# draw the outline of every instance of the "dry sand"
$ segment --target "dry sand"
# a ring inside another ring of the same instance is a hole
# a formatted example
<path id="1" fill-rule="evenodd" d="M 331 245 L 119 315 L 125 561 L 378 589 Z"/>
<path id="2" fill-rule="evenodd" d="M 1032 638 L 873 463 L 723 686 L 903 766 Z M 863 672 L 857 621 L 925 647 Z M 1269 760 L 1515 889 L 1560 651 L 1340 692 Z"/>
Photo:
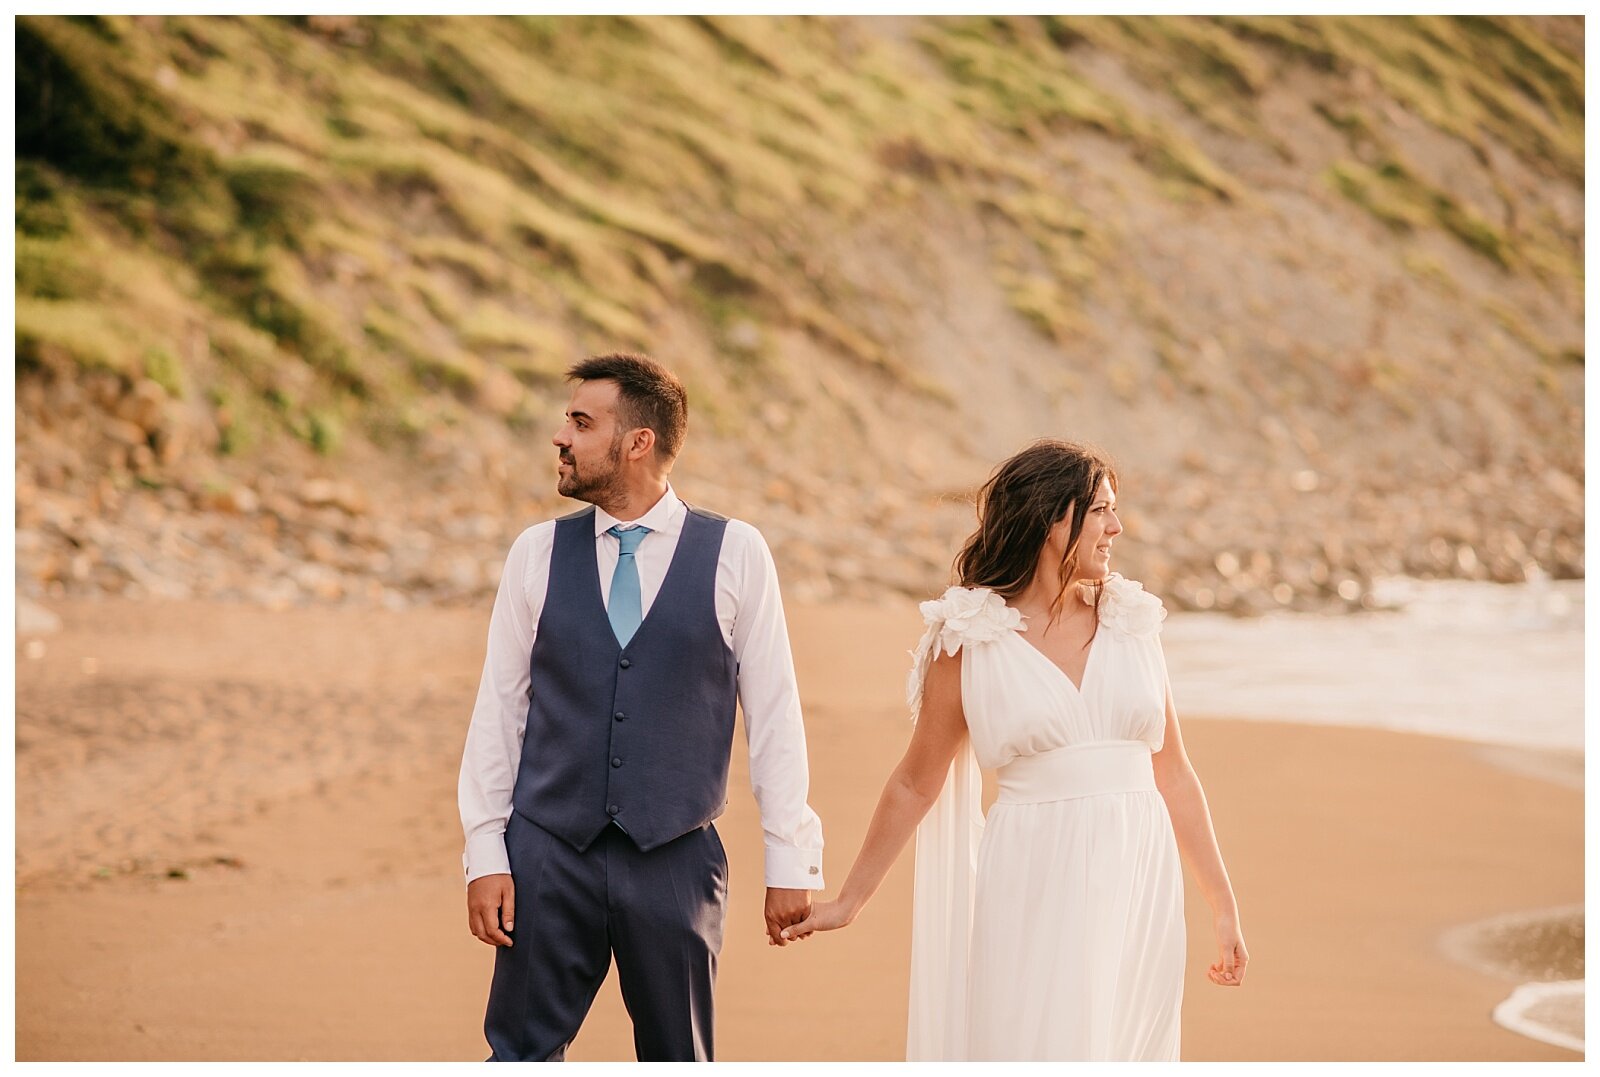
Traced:
<path id="1" fill-rule="evenodd" d="M 492 955 L 466 932 L 453 787 L 488 621 L 486 611 L 266 611 L 234 606 L 82 601 L 58 606 L 64 630 L 17 649 L 17 1055 L 18 1059 L 483 1059 L 480 1028 Z M 1499 1029 L 1489 1015 L 1517 981 L 1448 958 L 1439 941 L 1448 928 L 1500 914 L 1583 902 L 1582 789 L 1502 766 L 1472 744 L 1401 734 L 1191 717 L 1184 727 L 1241 901 L 1253 963 L 1243 990 L 1210 986 L 1208 916 L 1191 884 L 1183 1056 L 1190 1059 L 1575 1059 L 1577 1055 Z M 739 740 L 723 833 L 733 874 L 719 993 L 718 1054 L 722 1059 L 900 1059 L 907 981 L 909 855 L 853 929 L 782 949 L 766 947 L 761 928 L 760 833 Z M 917 615 L 910 602 L 897 609 L 835 606 L 793 609 L 791 626 L 806 707 L 813 775 L 811 801 L 827 826 L 829 883 L 842 883 L 884 779 L 910 732 L 900 697 Z M 570 1054 L 575 1060 L 631 1059 L 630 1027 L 610 980 Z"/>

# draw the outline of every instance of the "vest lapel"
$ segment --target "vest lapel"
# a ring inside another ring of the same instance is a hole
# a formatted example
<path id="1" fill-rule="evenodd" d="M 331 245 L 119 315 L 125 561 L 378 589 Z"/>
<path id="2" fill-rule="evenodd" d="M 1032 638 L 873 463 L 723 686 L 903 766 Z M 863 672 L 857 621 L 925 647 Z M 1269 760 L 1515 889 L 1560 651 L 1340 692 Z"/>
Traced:
<path id="1" fill-rule="evenodd" d="M 654 613 L 665 602 L 670 602 L 677 587 L 685 565 L 691 556 L 689 552 L 697 542 L 699 522 L 694 513 L 686 512 L 680 536 L 671 561 L 656 596 L 630 641 L 630 645 L 637 641 L 655 619 Z M 596 566 L 596 578 L 598 582 L 598 571 Z"/>

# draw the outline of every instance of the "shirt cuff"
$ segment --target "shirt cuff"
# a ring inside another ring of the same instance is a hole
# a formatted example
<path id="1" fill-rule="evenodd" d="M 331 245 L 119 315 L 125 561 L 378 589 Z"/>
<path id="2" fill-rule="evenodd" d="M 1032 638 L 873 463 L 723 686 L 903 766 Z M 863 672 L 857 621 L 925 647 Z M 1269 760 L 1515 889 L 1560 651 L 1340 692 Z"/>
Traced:
<path id="1" fill-rule="evenodd" d="M 467 844 L 463 859 L 463 865 L 468 883 L 481 876 L 511 872 L 503 832 L 475 835 Z"/>
<path id="2" fill-rule="evenodd" d="M 788 846 L 776 847 L 769 845 L 766 849 L 765 867 L 766 885 L 772 888 L 822 890 L 825 885 L 822 873 L 822 849 L 805 849 Z"/>

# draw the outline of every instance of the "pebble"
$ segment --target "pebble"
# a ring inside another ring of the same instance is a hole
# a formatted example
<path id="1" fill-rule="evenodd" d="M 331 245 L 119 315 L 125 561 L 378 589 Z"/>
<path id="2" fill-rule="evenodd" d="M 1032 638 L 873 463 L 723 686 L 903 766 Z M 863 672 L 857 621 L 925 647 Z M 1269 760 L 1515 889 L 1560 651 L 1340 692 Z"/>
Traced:
<path id="1" fill-rule="evenodd" d="M 16 602 L 16 631 L 18 636 L 40 636 L 53 634 L 61 630 L 62 624 L 60 617 L 40 604 L 19 596 Z"/>

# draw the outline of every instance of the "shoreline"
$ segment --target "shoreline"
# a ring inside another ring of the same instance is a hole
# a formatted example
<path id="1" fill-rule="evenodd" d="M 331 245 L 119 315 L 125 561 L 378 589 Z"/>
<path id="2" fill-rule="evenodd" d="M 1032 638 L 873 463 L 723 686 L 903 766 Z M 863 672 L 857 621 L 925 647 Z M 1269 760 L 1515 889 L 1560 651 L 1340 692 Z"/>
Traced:
<path id="1" fill-rule="evenodd" d="M 1502 1027 L 1547 1044 L 1583 1053 L 1585 1044 L 1585 906 L 1576 904 L 1508 913 L 1449 929 L 1439 938 L 1442 952 L 1460 964 L 1519 983 L 1494 1009 L 1491 1016 Z"/>
<path id="2" fill-rule="evenodd" d="M 483 616 L 479 611 L 265 613 L 198 603 L 178 608 L 104 602 L 59 608 L 64 624 L 37 661 L 18 653 L 17 1058 L 22 1059 L 479 1059 L 490 954 L 465 931 L 453 785 L 481 657 Z M 1217 990 L 1204 979 L 1210 921 L 1190 880 L 1183 1056 L 1188 1059 L 1572 1059 L 1572 1052 L 1505 1031 L 1490 1016 L 1521 982 L 1455 963 L 1438 944 L 1442 930 L 1503 914 L 1583 901 L 1583 792 L 1564 783 L 1494 763 L 1475 742 L 1361 729 L 1196 716 L 1183 726 L 1239 896 L 1254 963 L 1245 989 Z M 718 822 L 733 872 L 718 991 L 720 1059 L 897 1059 L 903 1057 L 911 857 L 904 855 L 853 929 L 782 949 L 766 947 L 760 925 L 761 834 L 737 733 L 727 812 Z M 814 806 L 826 826 L 828 896 L 842 883 L 880 790 L 911 730 L 901 695 L 916 610 L 796 606 L 789 620 L 806 713 Z M 631 1033 L 612 978 L 569 1054 L 575 1060 L 631 1059 Z M 1353 946 L 1382 954 L 1380 973 L 1348 959 Z M 49 865 L 85 849 L 58 875 Z"/>

